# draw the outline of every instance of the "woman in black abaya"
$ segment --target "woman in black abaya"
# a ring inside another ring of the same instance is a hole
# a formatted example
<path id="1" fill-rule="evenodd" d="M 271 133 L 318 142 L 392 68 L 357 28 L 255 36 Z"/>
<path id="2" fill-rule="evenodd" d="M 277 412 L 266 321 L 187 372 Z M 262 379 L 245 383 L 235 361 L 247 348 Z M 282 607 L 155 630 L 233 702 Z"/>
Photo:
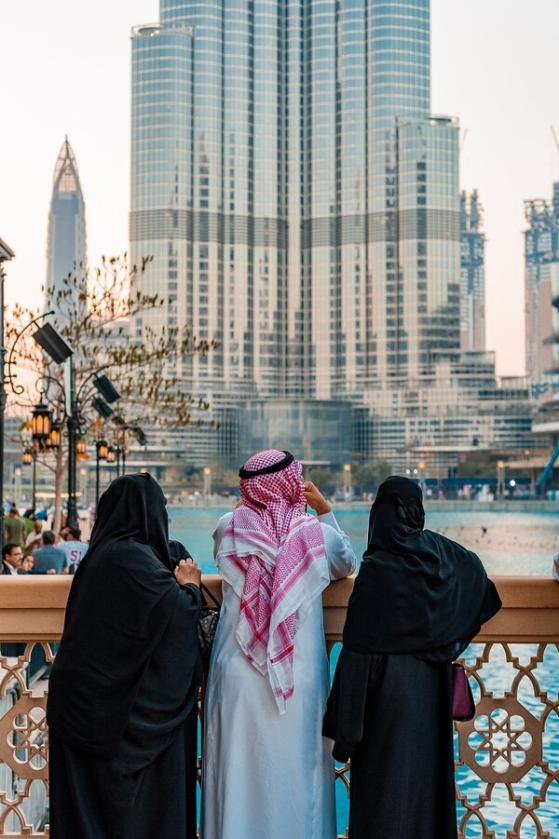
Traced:
<path id="1" fill-rule="evenodd" d="M 348 607 L 343 643 L 324 722 L 324 734 L 335 741 L 334 756 L 343 761 L 351 758 L 350 838 L 355 839 L 455 839 L 457 835 L 455 801 L 452 720 L 452 661 L 461 654 L 482 626 L 502 606 L 494 585 L 488 578 L 477 555 L 444 537 L 425 530 L 421 488 L 405 478 L 389 478 L 381 485 L 371 512 L 368 544 Z"/>
<path id="2" fill-rule="evenodd" d="M 147 474 L 128 475 L 115 480 L 101 498 L 89 549 L 74 577 L 67 606 L 63 636 L 50 676 L 47 716 L 50 733 L 50 833 L 53 839 L 152 839 L 157 836 L 173 839 L 193 839 L 196 835 L 195 791 L 196 739 L 196 715 L 200 668 L 197 626 L 202 600 L 199 588 L 200 572 L 192 560 L 182 560 L 176 568 L 169 551 L 165 498 L 157 482 Z"/>

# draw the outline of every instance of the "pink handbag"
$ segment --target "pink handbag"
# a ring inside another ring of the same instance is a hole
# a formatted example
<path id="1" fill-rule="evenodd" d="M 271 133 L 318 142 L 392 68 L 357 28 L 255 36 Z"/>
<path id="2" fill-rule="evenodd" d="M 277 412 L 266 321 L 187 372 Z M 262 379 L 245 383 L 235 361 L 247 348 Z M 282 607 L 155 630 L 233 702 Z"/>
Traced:
<path id="1" fill-rule="evenodd" d="M 475 704 L 470 684 L 464 667 L 458 663 L 452 663 L 453 692 L 453 697 L 452 716 L 454 721 L 468 721 L 474 718 L 475 714 Z"/>

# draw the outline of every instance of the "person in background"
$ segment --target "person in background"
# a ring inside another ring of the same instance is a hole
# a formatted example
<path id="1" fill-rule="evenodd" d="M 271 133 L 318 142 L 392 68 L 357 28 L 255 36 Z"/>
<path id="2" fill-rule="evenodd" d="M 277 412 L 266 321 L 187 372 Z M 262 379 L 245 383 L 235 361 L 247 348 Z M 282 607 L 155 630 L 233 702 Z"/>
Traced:
<path id="1" fill-rule="evenodd" d="M 23 574 L 28 574 L 32 572 L 34 565 L 34 560 L 32 555 L 25 555 L 22 561 L 21 568 L 18 573 Z"/>
<path id="2" fill-rule="evenodd" d="M 24 511 L 22 516 L 22 520 L 24 523 L 28 534 L 32 532 L 33 528 L 33 523 L 35 519 L 34 512 L 33 508 L 29 508 Z"/>
<path id="3" fill-rule="evenodd" d="M 175 566 L 178 566 L 181 560 L 192 559 L 192 556 L 185 546 L 179 540 L 169 540 L 169 552 L 171 559 Z"/>
<path id="4" fill-rule="evenodd" d="M 31 574 L 62 574 L 66 566 L 66 554 L 59 548 L 55 547 L 55 535 L 53 531 L 44 531 L 41 537 L 41 547 L 33 552 L 34 567 Z"/>
<path id="5" fill-rule="evenodd" d="M 554 578 L 558 583 L 559 581 L 559 553 L 556 553 L 553 559 L 552 574 Z"/>
<path id="6" fill-rule="evenodd" d="M 32 553 L 40 545 L 43 528 L 43 522 L 36 519 L 32 523 L 33 527 L 31 531 L 28 535 L 25 544 L 25 553 Z"/>
<path id="7" fill-rule="evenodd" d="M 5 543 L 9 543 L 16 544 L 23 548 L 27 537 L 27 529 L 16 507 L 13 505 L 10 509 L 8 518 L 4 520 L 5 540 L 4 538 Z"/>
<path id="8" fill-rule="evenodd" d="M 239 471 L 242 504 L 219 520 L 214 536 L 214 552 L 223 583 L 223 601 L 210 664 L 205 712 L 201 838 L 206 839 L 336 839 L 334 768 L 330 745 L 320 732 L 329 685 L 321 594 L 331 581 L 353 573 L 357 560 L 347 536 L 340 530 L 329 504 L 312 482 L 302 482 L 302 465 L 290 453 L 272 449 L 253 455 Z M 306 504 L 318 515 L 305 514 Z"/>
<path id="9" fill-rule="evenodd" d="M 453 687 L 452 662 L 460 656 L 483 624 L 501 608 L 501 601 L 478 556 L 442 535 L 424 529 L 425 517 L 421 487 L 406 478 L 390 477 L 380 487 L 370 514 L 368 544 L 348 605 L 343 641 L 324 722 L 324 734 L 335 742 L 333 757 L 344 762 L 351 757 L 351 790 L 349 832 L 350 839 L 457 839 L 453 743 Z"/>
<path id="10" fill-rule="evenodd" d="M 20 544 L 8 543 L 2 547 L 2 575 L 17 575 L 21 573 L 23 557 L 23 552 Z M 26 645 L 19 643 L 1 643 L 0 650 L 2 655 L 10 657 L 17 657 L 23 655 L 25 650 Z"/>
<path id="11" fill-rule="evenodd" d="M 66 560 L 66 569 L 70 574 L 74 574 L 88 549 L 88 544 L 81 540 L 81 530 L 77 527 L 68 526 L 64 531 L 63 539 L 57 547 L 65 554 Z"/>
<path id="12" fill-rule="evenodd" d="M 19 544 L 7 543 L 2 547 L 2 575 L 17 575 L 22 565 L 23 553 L 21 546 Z"/>
<path id="13" fill-rule="evenodd" d="M 63 542 L 65 542 L 68 535 L 68 528 L 66 525 L 60 529 L 56 535 L 56 539 L 54 543 L 57 548 Z"/>

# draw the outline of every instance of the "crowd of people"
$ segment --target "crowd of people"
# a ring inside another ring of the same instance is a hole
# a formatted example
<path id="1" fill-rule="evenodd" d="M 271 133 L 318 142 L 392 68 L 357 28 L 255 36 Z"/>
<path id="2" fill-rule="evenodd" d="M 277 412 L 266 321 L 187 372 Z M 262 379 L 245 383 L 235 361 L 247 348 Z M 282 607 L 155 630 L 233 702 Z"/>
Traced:
<path id="1" fill-rule="evenodd" d="M 46 528 L 43 520 L 37 518 L 30 512 L 22 517 L 14 505 L 10 510 L 4 524 L 4 537 L 2 549 L 2 575 L 33 574 L 74 574 L 88 548 L 88 543 L 83 540 L 80 527 L 65 526 L 57 533 Z"/>
<path id="2" fill-rule="evenodd" d="M 222 579 L 222 603 L 208 666 L 200 648 L 208 639 L 207 608 L 199 568 L 184 546 L 169 541 L 165 495 L 156 481 L 146 473 L 116 478 L 101 498 L 89 548 L 72 579 L 62 640 L 51 671 L 47 712 L 50 735 L 50 835 L 55 839 L 195 839 L 199 825 L 201 839 L 336 839 L 334 760 L 351 760 L 350 838 L 362 839 L 457 839 L 453 757 L 453 663 L 501 603 L 477 556 L 446 537 L 425 530 L 421 488 L 406 478 L 390 478 L 381 485 L 371 511 L 368 543 L 349 602 L 341 650 L 332 687 L 324 635 L 322 594 L 331 581 L 351 575 L 358 565 L 349 539 L 339 526 L 330 505 L 313 483 L 303 482 L 301 464 L 288 452 L 270 450 L 253 455 L 240 470 L 240 503 L 220 519 L 213 535 L 215 560 Z M 198 814 L 196 793 L 198 697 L 204 683 L 202 803 Z"/>

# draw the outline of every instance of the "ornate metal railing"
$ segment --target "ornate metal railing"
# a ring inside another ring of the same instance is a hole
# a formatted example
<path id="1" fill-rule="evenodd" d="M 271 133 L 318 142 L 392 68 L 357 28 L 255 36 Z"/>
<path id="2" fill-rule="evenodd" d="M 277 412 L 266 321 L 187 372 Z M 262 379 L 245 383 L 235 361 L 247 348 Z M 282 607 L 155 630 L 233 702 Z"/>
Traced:
<path id="1" fill-rule="evenodd" d="M 559 836 L 559 585 L 548 578 L 510 577 L 496 580 L 505 607 L 485 628 L 464 656 L 476 697 L 478 711 L 474 721 L 457 725 L 456 741 L 457 793 L 460 838 L 555 839 Z M 39 837 L 48 836 L 48 733 L 45 721 L 48 664 L 53 658 L 52 643 L 59 639 L 71 577 L 5 577 L 0 582 L 0 836 Z M 333 583 L 324 595 L 325 630 L 330 649 L 340 640 L 352 579 Z M 337 767 L 338 803 L 343 823 L 347 810 L 349 766 Z M 219 578 L 211 577 L 204 581 L 219 594 Z"/>

